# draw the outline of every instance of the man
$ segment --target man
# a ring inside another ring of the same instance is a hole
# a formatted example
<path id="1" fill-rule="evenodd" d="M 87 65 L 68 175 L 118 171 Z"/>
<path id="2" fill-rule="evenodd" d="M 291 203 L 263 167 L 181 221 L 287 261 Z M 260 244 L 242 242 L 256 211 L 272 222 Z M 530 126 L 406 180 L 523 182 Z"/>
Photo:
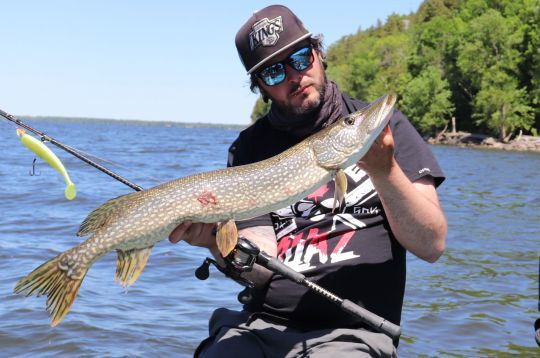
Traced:
<path id="1" fill-rule="evenodd" d="M 349 299 L 396 324 L 400 323 L 405 283 L 405 254 L 407 250 L 427 262 L 435 262 L 444 251 L 447 226 L 435 189 L 445 178 L 428 147 L 403 115 L 395 110 L 389 125 L 362 160 L 346 170 L 348 189 L 344 204 L 333 214 L 334 182 L 329 182 L 296 204 L 273 213 L 238 223 L 239 234 L 315 282 L 344 298 Z M 256 162 L 278 154 L 341 117 L 366 105 L 343 94 L 335 84 L 326 79 L 324 57 L 319 39 L 311 34 L 287 7 L 273 5 L 256 12 L 237 33 L 236 44 L 241 59 L 252 81 L 252 89 L 258 89 L 265 100 L 272 100 L 270 112 L 242 132 L 230 148 L 229 165 L 234 166 Z M 202 343 L 196 353 L 202 357 L 232 357 L 339 356 L 395 356 L 397 343 L 384 335 L 370 330 L 357 319 L 341 311 L 334 304 L 281 276 L 260 268 L 246 276 L 257 284 L 251 291 L 251 299 L 241 312 L 217 309 L 210 320 L 210 337 Z M 214 233 L 215 225 L 186 222 L 177 227 L 170 236 L 170 242 L 186 241 L 192 245 L 207 247 L 219 258 Z"/>

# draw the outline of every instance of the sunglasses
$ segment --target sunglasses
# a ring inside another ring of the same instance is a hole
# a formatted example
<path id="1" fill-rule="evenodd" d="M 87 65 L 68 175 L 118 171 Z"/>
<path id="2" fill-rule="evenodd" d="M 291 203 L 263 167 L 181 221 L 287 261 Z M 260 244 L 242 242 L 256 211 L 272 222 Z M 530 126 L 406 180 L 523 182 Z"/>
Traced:
<path id="1" fill-rule="evenodd" d="M 267 86 L 272 86 L 280 84 L 285 80 L 286 76 L 285 64 L 288 64 L 290 67 L 299 72 L 306 70 L 313 62 L 314 58 L 311 45 L 300 49 L 283 61 L 271 65 L 260 71 L 257 75 Z"/>

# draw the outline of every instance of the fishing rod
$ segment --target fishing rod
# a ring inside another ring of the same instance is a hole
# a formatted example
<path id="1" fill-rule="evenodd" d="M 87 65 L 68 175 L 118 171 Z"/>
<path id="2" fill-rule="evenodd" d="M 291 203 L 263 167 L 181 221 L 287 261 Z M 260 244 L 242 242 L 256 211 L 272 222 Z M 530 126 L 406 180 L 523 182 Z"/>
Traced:
<path id="1" fill-rule="evenodd" d="M 143 190 L 143 188 L 131 182 L 125 178 L 117 174 L 105 167 L 97 163 L 90 159 L 73 149 L 40 131 L 30 126 L 18 119 L 14 116 L 0 109 L 0 115 L 6 119 L 31 132 L 38 136 L 43 142 L 49 142 L 69 153 L 97 169 L 110 176 L 116 180 L 124 184 L 137 191 Z"/>
<path id="2" fill-rule="evenodd" d="M 358 318 L 365 324 L 373 329 L 386 335 L 396 341 L 401 335 L 401 327 L 385 319 L 347 299 L 343 299 L 306 278 L 303 274 L 294 270 L 276 258 L 269 255 L 262 251 L 253 243 L 242 237 L 239 237 L 237 245 L 228 256 L 224 258 L 225 268 L 221 267 L 216 261 L 210 258 L 206 258 L 201 266 L 196 270 L 195 275 L 199 280 L 206 280 L 209 276 L 209 267 L 211 263 L 221 272 L 249 289 L 254 287 L 254 283 L 240 276 L 244 272 L 249 272 L 253 269 L 253 265 L 256 263 L 266 268 L 275 274 L 279 274 L 292 281 L 303 286 L 329 300 L 337 305 L 344 311 Z M 243 303 L 249 302 L 250 298 L 243 297 L 239 300 Z"/>
<path id="3" fill-rule="evenodd" d="M 401 327 L 394 324 L 347 299 L 342 299 L 329 291 L 309 280 L 302 274 L 290 268 L 276 258 L 269 256 L 255 245 L 243 237 L 239 237 L 237 244 L 231 253 L 224 259 L 227 267 L 223 268 L 214 260 L 207 258 L 194 274 L 203 281 L 209 277 L 209 265 L 214 264 L 222 273 L 247 287 L 254 287 L 253 283 L 241 277 L 241 273 L 251 271 L 255 262 L 275 273 L 304 286 L 336 304 L 344 311 L 357 317 L 367 325 L 376 330 L 385 334 L 393 339 L 397 339 L 401 334 Z M 0 116 L 35 134 L 44 142 L 49 142 L 115 179 L 137 191 L 144 189 L 90 159 L 64 144 L 26 124 L 12 115 L 0 109 Z"/>

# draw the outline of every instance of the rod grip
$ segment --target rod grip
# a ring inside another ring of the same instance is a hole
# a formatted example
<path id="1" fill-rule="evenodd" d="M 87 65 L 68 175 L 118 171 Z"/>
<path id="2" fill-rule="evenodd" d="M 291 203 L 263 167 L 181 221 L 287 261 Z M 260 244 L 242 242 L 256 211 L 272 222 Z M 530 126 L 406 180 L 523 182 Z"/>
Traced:
<path id="1" fill-rule="evenodd" d="M 396 340 L 400 337 L 401 333 L 401 327 L 371 312 L 362 307 L 345 298 L 341 304 L 342 309 L 358 317 L 365 323 L 374 329 L 380 332 L 385 334 L 394 340 Z"/>
<path id="2" fill-rule="evenodd" d="M 257 263 L 273 272 L 278 273 L 287 278 L 301 285 L 304 282 L 305 276 L 289 267 L 277 259 L 270 256 L 264 252 L 261 251 L 257 257 Z"/>

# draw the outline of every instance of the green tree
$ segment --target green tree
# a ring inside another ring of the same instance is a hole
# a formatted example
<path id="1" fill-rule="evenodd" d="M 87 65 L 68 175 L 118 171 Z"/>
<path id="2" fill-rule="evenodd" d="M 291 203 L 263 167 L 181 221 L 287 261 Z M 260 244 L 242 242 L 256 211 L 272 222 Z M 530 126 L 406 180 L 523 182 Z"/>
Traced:
<path id="1" fill-rule="evenodd" d="M 374 37 L 367 37 L 365 33 L 360 33 L 363 35 L 356 35 L 345 38 L 337 44 L 328 48 L 327 60 L 329 65 L 327 71 L 328 77 L 336 82 L 342 90 L 352 95 L 361 98 L 366 98 L 369 87 L 379 69 L 379 63 L 371 51 L 371 49 L 376 41 Z"/>
<path id="2" fill-rule="evenodd" d="M 518 88 L 518 81 L 520 74 L 519 64 L 522 60 L 519 48 L 523 41 L 523 30 L 517 17 L 511 17 L 505 18 L 498 10 L 490 9 L 483 14 L 469 21 L 468 28 L 463 41 L 460 46 L 457 61 L 457 67 L 461 70 L 463 82 L 461 87 L 472 97 L 473 111 L 472 118 L 476 119 L 475 124 L 481 125 L 491 131 L 501 139 L 506 138 L 513 131 L 519 129 L 531 130 L 531 125 L 527 93 Z M 522 95 L 518 100 L 517 95 Z"/>
<path id="3" fill-rule="evenodd" d="M 527 103 L 527 98 L 525 88 L 517 89 L 517 79 L 508 75 L 506 72 L 492 68 L 492 70 L 486 73 L 483 78 L 481 89 L 475 99 L 476 112 L 474 116 L 477 120 L 477 124 L 485 125 L 503 141 L 507 141 L 516 129 L 522 129 L 531 130 L 534 120 L 533 109 Z"/>
<path id="4" fill-rule="evenodd" d="M 411 41 L 411 53 L 408 60 L 409 69 L 412 74 L 416 75 L 425 68 L 433 65 L 445 73 L 451 65 L 464 26 L 462 21 L 456 18 L 435 17 L 431 21 L 419 25 L 414 29 Z"/>
<path id="5" fill-rule="evenodd" d="M 259 97 L 256 102 L 251 114 L 251 119 L 252 123 L 256 121 L 259 118 L 267 114 L 270 109 L 271 102 L 269 99 L 266 103 L 262 98 L 263 97 Z"/>
<path id="6" fill-rule="evenodd" d="M 469 28 L 461 45 L 460 51 L 457 61 L 458 65 L 464 74 L 470 79 L 469 89 L 472 93 L 479 88 L 482 80 L 482 77 L 491 67 L 496 66 L 509 72 L 516 75 L 518 71 L 518 65 L 520 58 L 520 54 L 517 47 L 522 41 L 523 34 L 518 27 L 516 18 L 510 19 L 506 19 L 496 10 L 490 9 L 483 15 L 470 21 Z"/>
<path id="7" fill-rule="evenodd" d="M 384 22 L 380 21 L 375 26 L 344 37 L 330 46 L 327 52 L 328 77 L 336 81 L 342 90 L 359 99 L 372 100 L 385 93 L 396 91 L 399 99 L 398 106 L 404 111 L 423 134 L 431 134 L 443 127 L 450 116 L 455 116 L 460 130 L 488 132 L 496 135 L 503 139 L 521 129 L 537 134 L 540 123 L 540 0 L 425 0 L 416 13 L 405 16 L 393 14 Z M 259 98 L 253 111 L 253 119 L 267 112 L 269 104 L 265 104 Z"/>
<path id="8" fill-rule="evenodd" d="M 401 76 L 407 72 L 407 56 L 408 52 L 409 38 L 407 33 L 398 33 L 382 37 L 375 37 L 364 39 L 358 45 L 350 48 L 354 55 L 346 64 L 338 64 L 337 66 L 331 62 L 328 71 L 329 78 L 335 80 L 342 90 L 355 97 L 370 101 L 375 99 L 386 93 L 397 91 L 398 84 Z"/>
<path id="9" fill-rule="evenodd" d="M 459 7 L 459 0 L 425 0 L 420 6 L 415 16 L 416 20 L 419 22 L 428 22 L 434 18 L 441 16 L 448 17 L 452 15 L 453 11 Z"/>
<path id="10" fill-rule="evenodd" d="M 380 69 L 380 65 L 379 60 L 370 52 L 365 52 L 352 60 L 348 67 L 347 76 L 341 79 L 342 83 L 338 82 L 343 89 L 345 91 L 354 96 L 359 98 L 368 99 L 371 87 L 377 76 Z"/>
<path id="11" fill-rule="evenodd" d="M 451 94 L 447 81 L 441 78 L 440 70 L 434 67 L 428 67 L 417 76 L 406 83 L 400 92 L 401 97 L 400 108 L 410 119 L 420 133 L 434 136 L 438 130 L 447 125 L 449 118 L 454 110 L 454 107 L 451 101 Z"/>
<path id="12" fill-rule="evenodd" d="M 529 103 L 535 111 L 535 115 L 536 119 L 535 128 L 540 128 L 540 31 L 540 0 L 515 0 L 513 1 L 508 1 L 505 10 L 505 16 L 516 16 L 519 20 L 519 25 L 523 34 L 523 40 L 519 46 L 520 56 L 521 60 L 519 64 L 519 87 L 527 88 L 527 96 L 529 99 Z"/>
<path id="13" fill-rule="evenodd" d="M 378 40 L 372 50 L 374 56 L 379 64 L 379 71 L 377 71 L 371 84 L 368 89 L 366 99 L 370 101 L 375 99 L 386 93 L 397 92 L 402 76 L 407 73 L 407 56 L 409 52 L 409 40 L 410 36 L 404 32 L 384 37 Z"/>

